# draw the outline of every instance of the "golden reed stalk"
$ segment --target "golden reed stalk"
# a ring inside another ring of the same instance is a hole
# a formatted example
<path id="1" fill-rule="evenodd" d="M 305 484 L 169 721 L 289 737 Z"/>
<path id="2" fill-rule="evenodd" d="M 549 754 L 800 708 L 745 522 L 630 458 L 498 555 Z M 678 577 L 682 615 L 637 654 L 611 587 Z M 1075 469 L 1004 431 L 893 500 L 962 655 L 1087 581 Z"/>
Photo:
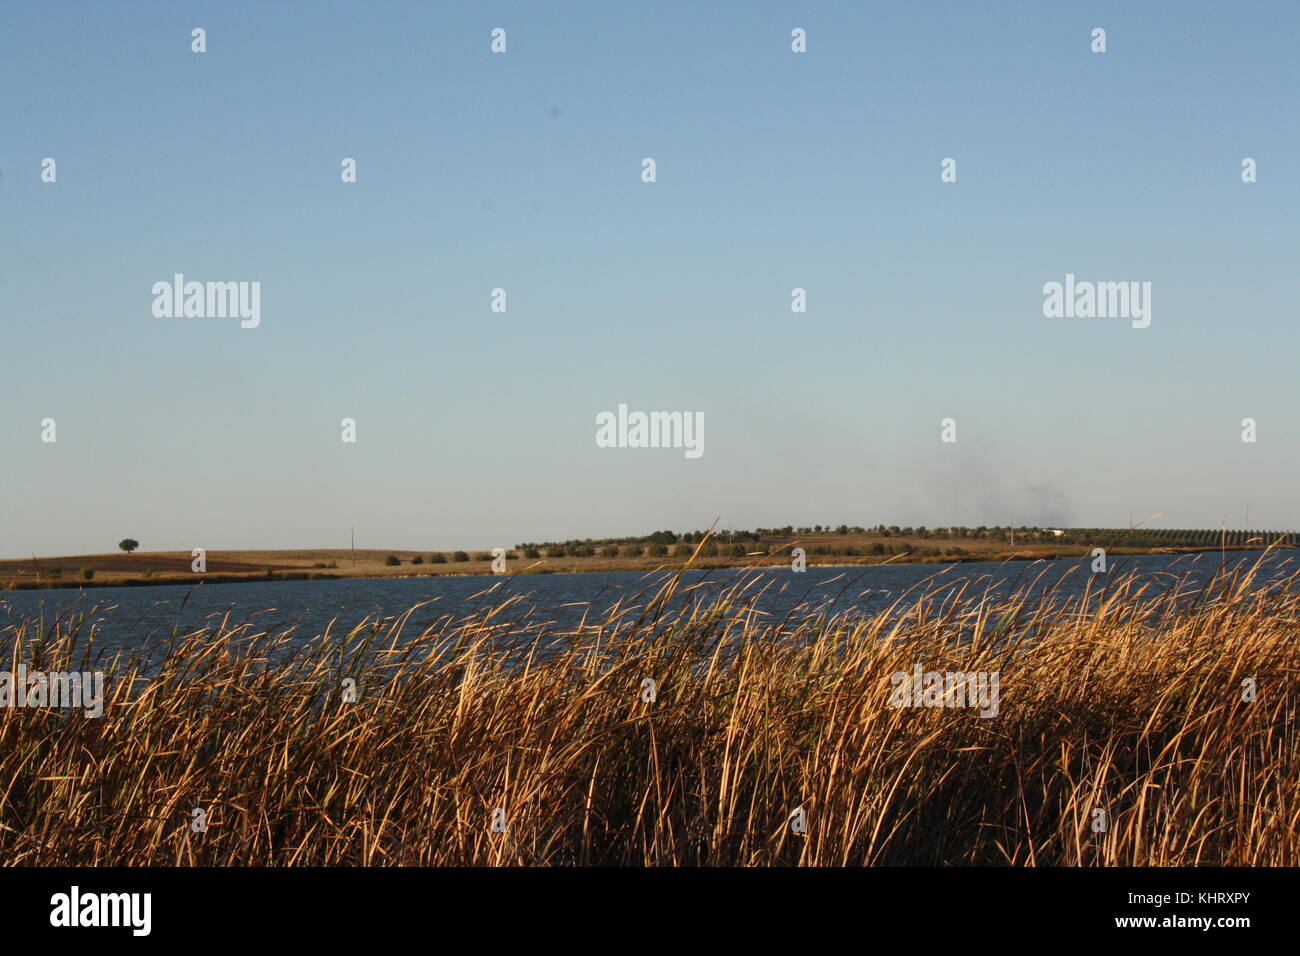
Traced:
<path id="1" fill-rule="evenodd" d="M 1300 861 L 1300 593 L 1295 576 L 1262 587 L 1257 566 L 1156 594 L 1129 576 L 1094 584 L 1084 599 L 1021 590 L 1003 597 L 939 577 L 878 614 L 829 613 L 806 606 L 785 616 L 766 616 L 753 602 L 760 591 L 798 576 L 754 575 L 717 593 L 672 574 L 658 590 L 567 627 L 530 612 L 519 598 L 489 600 L 490 609 L 447 615 L 418 635 L 406 631 L 410 616 L 304 640 L 224 621 L 107 659 L 85 621 L 19 625 L 0 633 L 0 665 L 106 671 L 103 718 L 45 708 L 0 710 L 0 860 L 17 865 L 1150 865 L 1297 865 Z M 996 718 L 968 708 L 890 706 L 891 676 L 919 664 L 936 671 L 998 672 L 1002 697 Z M 792 832 L 791 815 L 803 809 L 807 833 Z M 191 829 L 195 807 L 206 812 L 206 832 Z M 1257 700 L 1242 699 L 1247 677 L 1257 684 Z M 344 701 L 347 677 L 356 682 L 356 702 Z M 643 700 L 647 677 L 657 688 L 654 702 Z"/>

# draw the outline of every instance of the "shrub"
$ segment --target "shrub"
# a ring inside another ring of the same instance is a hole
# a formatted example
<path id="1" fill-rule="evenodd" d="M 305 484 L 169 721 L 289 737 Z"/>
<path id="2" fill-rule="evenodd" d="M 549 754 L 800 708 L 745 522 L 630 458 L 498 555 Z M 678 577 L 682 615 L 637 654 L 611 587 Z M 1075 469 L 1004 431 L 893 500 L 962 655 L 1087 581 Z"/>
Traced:
<path id="1" fill-rule="evenodd" d="M 667 546 L 662 543 L 654 543 L 649 546 L 648 552 L 650 556 L 663 556 L 667 555 Z"/>
<path id="2" fill-rule="evenodd" d="M 457 550 L 453 553 L 452 560 L 458 563 L 462 563 L 470 561 L 470 556 L 466 552 Z"/>
<path id="3" fill-rule="evenodd" d="M 95 572 L 93 568 L 84 567 L 79 570 L 79 578 L 83 580 L 89 580 L 93 579 Z"/>
<path id="4" fill-rule="evenodd" d="M 526 547 L 523 553 L 525 558 L 532 559 L 536 559 L 541 557 L 539 550 L 534 547 Z"/>
<path id="5" fill-rule="evenodd" d="M 447 563 L 447 558 L 443 553 L 435 552 L 430 555 L 429 562 L 432 564 L 443 564 Z"/>
<path id="6" fill-rule="evenodd" d="M 733 544 L 730 549 L 730 554 L 733 556 L 743 556 L 746 554 L 746 550 L 744 546 L 739 544 Z"/>
<path id="7" fill-rule="evenodd" d="M 485 562 L 490 562 L 494 559 L 492 553 L 481 552 L 476 554 L 474 560 Z"/>
<path id="8" fill-rule="evenodd" d="M 384 562 L 386 566 L 395 566 L 400 565 L 400 559 L 393 555 L 390 555 L 385 558 Z"/>
<path id="9" fill-rule="evenodd" d="M 693 553 L 693 549 L 690 545 L 684 544 L 677 544 L 674 549 L 674 555 L 678 557 L 689 557 Z"/>
<path id="10" fill-rule="evenodd" d="M 552 558 L 561 558 L 566 556 L 565 549 L 561 547 L 552 547 L 548 549 L 548 556 Z"/>
<path id="11" fill-rule="evenodd" d="M 417 555 L 410 561 L 414 565 L 422 565 L 424 562 L 423 556 Z"/>

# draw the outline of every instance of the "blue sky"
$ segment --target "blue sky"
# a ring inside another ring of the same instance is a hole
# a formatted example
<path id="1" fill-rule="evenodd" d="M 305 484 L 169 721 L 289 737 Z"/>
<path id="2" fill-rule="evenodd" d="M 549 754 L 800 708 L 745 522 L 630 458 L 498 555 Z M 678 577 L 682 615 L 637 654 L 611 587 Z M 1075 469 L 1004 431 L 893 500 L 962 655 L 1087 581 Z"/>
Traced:
<path id="1" fill-rule="evenodd" d="M 1293 3 L 716 3 L 179 3 L 7 5 L 0 40 L 0 313 L 5 388 L 0 414 L 0 556 L 106 551 L 128 535 L 148 550 L 346 546 L 352 525 L 360 547 L 437 549 L 704 527 L 875 523 L 1109 525 L 1163 511 L 1155 527 L 1239 527 L 1300 528 L 1298 391 L 1300 6 Z M 704 412 L 705 454 L 595 446 L 595 415 L 618 407 Z M 1044 318 L 1042 285 L 1065 277 L 1152 282 L 1152 322 Z M 181 272 L 189 279 L 262 283 L 260 328 L 225 318 L 155 318 L 150 287 Z M 1242 157 L 1258 161 L 1258 183 L 1241 183 Z M 357 159 L 358 183 L 340 182 L 342 158 Z M 489 52 L 492 28 L 507 30 L 508 52 Z M 808 53 L 790 52 L 792 28 L 807 30 Z M 957 159 L 958 182 L 939 182 L 944 157 Z M 1107 53 L 1090 52 L 1092 28 L 1107 29 Z M 790 312 L 793 287 L 807 289 L 808 312 Z M 944 417 L 957 419 L 957 443 L 939 442 Z M 340 442 L 342 418 L 357 420 L 358 442 Z M 489 311 L 494 287 L 507 289 L 508 312 Z M 207 53 L 190 52 L 192 28 L 207 30 Z M 1258 442 L 1240 441 L 1242 418 L 1258 421 Z M 42 158 L 57 159 L 57 183 L 41 182 Z M 639 178 L 645 156 L 657 159 L 657 183 Z M 57 420 L 57 442 L 40 441 L 44 418 Z"/>

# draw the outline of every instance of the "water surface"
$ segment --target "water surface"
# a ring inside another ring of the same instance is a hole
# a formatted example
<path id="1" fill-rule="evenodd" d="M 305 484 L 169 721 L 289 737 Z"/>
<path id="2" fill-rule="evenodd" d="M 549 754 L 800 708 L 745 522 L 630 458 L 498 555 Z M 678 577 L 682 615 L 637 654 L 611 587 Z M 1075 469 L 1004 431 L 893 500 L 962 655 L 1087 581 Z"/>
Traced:
<path id="1" fill-rule="evenodd" d="M 341 634 L 364 622 L 387 625 L 418 604 L 403 632 L 411 634 L 447 616 L 459 617 L 492 608 L 513 595 L 519 598 L 505 619 L 565 627 L 603 614 L 618 602 L 643 605 L 672 571 L 289 581 L 0 592 L 0 633 L 22 621 L 84 618 L 83 632 L 92 627 L 97 647 L 108 650 L 135 648 L 159 637 L 213 626 L 228 614 L 231 623 L 308 639 L 326 631 Z M 851 614 L 875 613 L 914 599 L 917 592 L 940 586 L 952 593 L 965 585 L 967 595 L 1004 595 L 1017 590 L 1064 599 L 1081 597 L 1087 588 L 1100 596 L 1130 573 L 1154 595 L 1177 583 L 1194 589 L 1219 569 L 1224 559 L 1218 552 L 1189 555 L 1112 556 L 1107 574 L 1091 574 L 1092 558 L 1028 562 L 890 565 L 818 568 L 795 574 L 789 569 L 688 571 L 683 576 L 678 604 L 709 601 L 742 580 L 754 608 L 774 621 L 794 611 Z M 1284 551 L 1265 558 L 1265 580 L 1293 572 L 1297 563 Z M 1225 557 L 1228 567 L 1253 566 L 1263 552 L 1232 552 Z"/>

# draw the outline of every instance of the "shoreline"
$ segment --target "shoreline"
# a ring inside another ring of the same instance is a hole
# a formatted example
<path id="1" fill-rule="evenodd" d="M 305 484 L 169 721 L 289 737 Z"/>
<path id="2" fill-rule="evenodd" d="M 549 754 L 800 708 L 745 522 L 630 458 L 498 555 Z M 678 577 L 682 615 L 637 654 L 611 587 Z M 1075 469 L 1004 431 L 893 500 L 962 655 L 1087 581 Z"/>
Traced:
<path id="1" fill-rule="evenodd" d="M 540 574 L 645 573 L 684 570 L 757 570 L 789 567 L 787 555 L 772 555 L 761 561 L 744 562 L 725 557 L 712 557 L 695 560 L 679 559 L 666 564 L 608 559 L 552 559 L 558 562 L 592 562 L 564 567 L 540 567 L 548 559 L 537 559 L 523 569 L 494 574 L 489 562 L 470 561 L 473 569 L 409 572 L 337 574 L 338 569 L 269 569 L 259 572 L 168 573 L 96 579 L 65 578 L 45 576 L 34 580 L 0 579 L 0 592 L 166 586 L 195 586 L 205 583 L 254 583 L 284 581 L 375 580 L 451 577 L 502 577 Z M 874 557 L 821 563 L 808 560 L 808 568 L 844 568 L 926 564 L 1003 563 L 1010 561 L 1033 561 L 1082 560 L 1091 556 L 1089 549 L 1057 550 L 1002 552 L 953 556 L 894 556 L 893 560 Z M 1106 556 L 1174 555 L 1268 550 L 1254 545 L 1234 545 L 1225 547 L 1131 548 L 1108 548 Z M 1300 550 L 1290 546 L 1281 546 L 1278 550 Z M 516 563 L 529 559 L 514 559 Z"/>

